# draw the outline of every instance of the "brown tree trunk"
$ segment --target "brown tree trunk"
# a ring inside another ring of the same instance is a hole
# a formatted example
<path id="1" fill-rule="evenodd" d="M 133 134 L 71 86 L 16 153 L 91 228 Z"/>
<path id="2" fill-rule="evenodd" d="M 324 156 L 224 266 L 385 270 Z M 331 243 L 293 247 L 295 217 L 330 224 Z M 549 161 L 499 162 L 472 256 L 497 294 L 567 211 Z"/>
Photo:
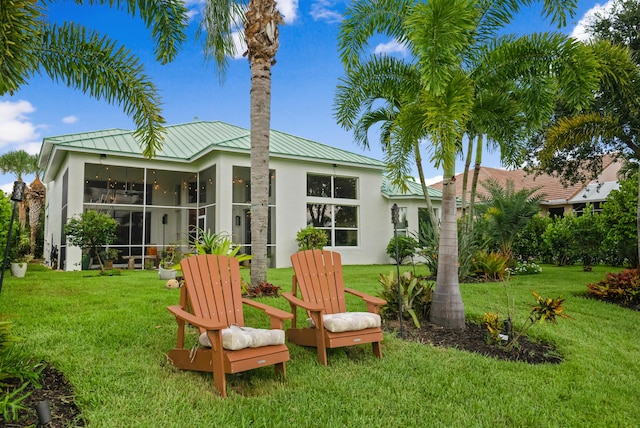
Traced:
<path id="1" fill-rule="evenodd" d="M 251 285 L 256 286 L 267 281 L 267 243 L 268 221 L 270 117 L 271 83 L 271 70 L 278 47 L 278 25 L 282 23 L 282 18 L 276 7 L 276 2 L 272 0 L 250 0 L 245 19 L 245 35 L 247 43 L 249 60 L 251 67 L 250 111 L 251 133 L 251 250 L 253 257 L 251 263 Z"/>

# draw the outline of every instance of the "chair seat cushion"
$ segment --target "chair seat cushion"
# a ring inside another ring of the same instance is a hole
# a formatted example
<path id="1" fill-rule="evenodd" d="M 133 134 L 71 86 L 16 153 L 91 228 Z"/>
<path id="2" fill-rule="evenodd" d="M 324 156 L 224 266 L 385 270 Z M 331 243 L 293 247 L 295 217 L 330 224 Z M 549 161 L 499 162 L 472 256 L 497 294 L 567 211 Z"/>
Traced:
<path id="1" fill-rule="evenodd" d="M 284 330 L 276 329 L 259 329 L 248 327 L 242 327 L 235 325 L 222 330 L 222 336 L 223 348 L 229 350 L 238 350 L 251 347 L 253 348 L 272 345 L 285 344 L 285 335 Z M 199 341 L 200 345 L 207 347 L 211 347 L 211 343 L 206 333 L 200 334 Z"/>
<path id="2" fill-rule="evenodd" d="M 323 315 L 323 323 L 325 328 L 331 332 L 338 333 L 338 332 L 353 331 L 377 327 L 381 327 L 381 318 L 378 314 L 367 312 L 347 312 L 343 313 L 327 314 Z M 312 327 L 314 325 L 313 320 L 309 317 L 309 321 Z"/>

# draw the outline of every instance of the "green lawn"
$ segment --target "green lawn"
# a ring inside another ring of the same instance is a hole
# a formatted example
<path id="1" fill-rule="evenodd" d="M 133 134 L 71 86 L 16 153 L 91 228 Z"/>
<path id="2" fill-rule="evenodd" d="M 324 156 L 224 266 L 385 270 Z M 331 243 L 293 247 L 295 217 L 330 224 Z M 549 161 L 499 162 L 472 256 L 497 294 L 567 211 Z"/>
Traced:
<path id="1" fill-rule="evenodd" d="M 600 280 L 609 269 L 597 266 L 592 273 L 581 272 L 581 266 L 563 267 L 544 266 L 542 274 L 511 278 L 508 288 L 517 310 L 517 320 L 523 321 L 534 301 L 530 291 L 534 289 L 545 297 L 565 296 L 565 308 L 572 319 L 560 319 L 557 325 L 536 325 L 529 330 L 529 336 L 553 342 L 566 361 L 558 365 L 533 365 L 500 361 L 466 352 L 406 342 L 385 334 L 382 360 L 374 359 L 369 346 L 330 350 L 328 368 L 317 364 L 315 350 L 289 345 L 291 356 L 284 383 L 276 379 L 272 367 L 229 376 L 229 399 L 220 399 L 214 391 L 211 374 L 177 371 L 166 361 L 165 352 L 173 346 L 176 332 L 175 321 L 165 307 L 178 302 L 179 290 L 166 290 L 154 271 L 124 271 L 123 276 L 101 277 L 95 272 L 50 272 L 32 265 L 24 280 L 6 276 L 0 298 L 0 314 L 9 315 L 30 353 L 63 371 L 74 387 L 77 402 L 91 427 L 408 427 L 633 427 L 640 421 L 640 355 L 640 313 L 582 297 L 587 283 Z M 506 313 L 505 289 L 501 283 L 460 285 L 468 318 L 478 318 L 488 311 Z M 376 294 L 378 273 L 388 274 L 395 266 L 345 266 L 345 281 L 351 287 Z M 268 280 L 288 291 L 291 287 L 291 269 L 270 269 Z M 250 311 L 247 323 L 267 327 L 267 319 Z M 281 298 L 266 298 L 261 301 L 288 310 L 288 304 Z M 351 310 L 365 310 L 350 299 Z"/>

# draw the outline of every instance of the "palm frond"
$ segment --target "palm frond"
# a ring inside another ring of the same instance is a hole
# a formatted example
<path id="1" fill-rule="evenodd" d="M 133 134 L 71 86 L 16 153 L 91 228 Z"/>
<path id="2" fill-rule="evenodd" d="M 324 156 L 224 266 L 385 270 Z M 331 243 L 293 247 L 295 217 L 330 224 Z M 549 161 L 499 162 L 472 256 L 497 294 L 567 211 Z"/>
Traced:
<path id="1" fill-rule="evenodd" d="M 410 42 L 406 37 L 403 25 L 404 19 L 415 2 L 411 0 L 366 0 L 352 3 L 345 11 L 345 19 L 341 25 L 338 37 L 338 47 L 340 58 L 344 67 L 348 70 L 359 63 L 361 54 L 368 48 L 368 41 L 373 35 L 381 34 L 409 47 Z"/>
<path id="2" fill-rule="evenodd" d="M 156 45 L 155 50 L 156 58 L 162 65 L 174 60 L 182 44 L 187 40 L 185 29 L 188 24 L 187 10 L 183 0 L 157 0 L 153 1 L 145 0 L 76 0 L 77 4 L 100 5 L 107 4 L 112 7 L 122 8 L 126 7 L 127 12 L 134 17 L 137 13 L 149 29 Z"/>
<path id="3" fill-rule="evenodd" d="M 87 32 L 84 27 L 73 24 L 65 24 L 61 26 L 42 26 L 42 38 L 36 49 L 41 67 L 53 80 L 62 82 L 70 87 L 79 89 L 98 99 L 104 99 L 110 103 L 116 103 L 122 106 L 125 113 L 133 118 L 137 128 L 134 135 L 140 142 L 145 156 L 153 157 L 162 146 L 164 131 L 162 126 L 165 122 L 160 113 L 160 100 L 154 85 L 144 73 L 143 67 L 131 53 L 122 47 L 116 47 L 115 42 L 95 32 Z"/>

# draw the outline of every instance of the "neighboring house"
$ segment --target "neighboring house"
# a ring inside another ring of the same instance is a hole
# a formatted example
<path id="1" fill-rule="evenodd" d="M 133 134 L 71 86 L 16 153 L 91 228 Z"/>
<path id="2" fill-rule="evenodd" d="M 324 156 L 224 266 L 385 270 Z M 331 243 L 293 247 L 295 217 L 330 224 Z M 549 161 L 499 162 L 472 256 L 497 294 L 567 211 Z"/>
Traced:
<path id="1" fill-rule="evenodd" d="M 47 187 L 47 204 L 45 210 L 45 259 L 56 247 L 59 255 L 59 268 L 66 270 L 79 270 L 83 252 L 77 247 L 67 246 L 63 230 L 69 218 L 91 208 L 108 213 L 119 222 L 116 242 L 110 246 L 121 250 L 121 256 L 138 256 L 160 252 L 168 246 L 180 245 L 186 250 L 189 239 L 199 229 L 230 234 L 234 242 L 241 244 L 244 252 L 250 253 L 250 131 L 223 122 L 198 122 L 165 127 L 167 132 L 163 148 L 153 160 L 144 158 L 131 130 L 113 129 L 44 138 L 38 165 L 44 170 L 43 181 Z M 403 194 L 389 185 L 383 177 L 384 162 L 281 132 L 272 130 L 270 144 L 270 185 L 268 239 L 268 256 L 272 267 L 290 267 L 289 255 L 297 251 L 296 232 L 308 225 L 324 228 L 329 236 L 329 248 L 341 252 L 345 264 L 373 264 L 390 262 L 384 250 L 393 235 L 390 207 L 396 202 L 404 214 L 403 230 L 416 231 L 418 227 L 419 210 L 426 207 L 417 183 L 410 183 L 411 193 Z M 441 205 L 441 193 L 432 189 L 431 196 L 437 211 Z M 143 259 L 137 258 L 134 262 L 140 267 Z"/>
<path id="2" fill-rule="evenodd" d="M 487 196 L 487 192 L 481 183 L 487 180 L 495 180 L 504 187 L 509 179 L 513 182 L 515 191 L 523 189 L 540 189 L 533 194 L 544 194 L 543 198 L 539 203 L 541 210 L 541 215 L 561 216 L 573 212 L 579 213 L 583 210 L 587 203 L 591 203 L 595 211 L 599 211 L 610 192 L 619 188 L 617 174 L 621 167 L 621 163 L 608 156 L 603 161 L 603 170 L 596 180 L 592 180 L 588 184 L 579 183 L 565 187 L 558 178 L 545 174 L 538 175 L 530 174 L 523 170 L 510 170 L 482 167 L 479 172 L 477 194 Z M 456 175 L 456 195 L 462 199 L 462 191 L 463 173 Z M 473 168 L 469 172 L 469 183 L 467 187 L 467 203 L 469 200 L 469 195 L 473 173 Z M 433 188 L 442 191 L 442 181 L 432 185 Z"/>

